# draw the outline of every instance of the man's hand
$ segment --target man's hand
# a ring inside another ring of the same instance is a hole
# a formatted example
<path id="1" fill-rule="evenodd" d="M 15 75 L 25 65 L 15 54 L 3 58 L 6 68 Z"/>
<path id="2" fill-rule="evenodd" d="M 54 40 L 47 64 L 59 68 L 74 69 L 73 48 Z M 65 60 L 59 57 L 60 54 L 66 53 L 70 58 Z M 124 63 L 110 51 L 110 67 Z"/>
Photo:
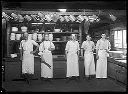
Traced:
<path id="1" fill-rule="evenodd" d="M 30 54 L 34 54 L 36 52 L 32 51 L 31 50 Z"/>
<path id="2" fill-rule="evenodd" d="M 99 58 L 99 56 L 97 54 L 96 57 L 97 61 Z"/>
<path id="3" fill-rule="evenodd" d="M 23 59 L 22 55 L 20 58 L 21 62 Z"/>

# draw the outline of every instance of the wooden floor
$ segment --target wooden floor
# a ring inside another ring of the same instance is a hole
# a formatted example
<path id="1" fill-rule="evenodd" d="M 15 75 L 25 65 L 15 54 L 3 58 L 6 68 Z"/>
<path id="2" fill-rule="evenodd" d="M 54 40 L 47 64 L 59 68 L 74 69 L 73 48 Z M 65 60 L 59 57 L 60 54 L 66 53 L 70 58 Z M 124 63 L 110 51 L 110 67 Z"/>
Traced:
<path id="1" fill-rule="evenodd" d="M 126 87 L 109 78 L 105 79 L 100 79 L 92 78 L 94 79 L 87 81 L 89 80 L 83 79 L 84 74 L 84 70 L 83 61 L 80 61 L 79 63 L 80 81 L 71 80 L 69 83 L 66 83 L 66 78 L 65 80 L 66 72 L 66 61 L 54 61 L 54 78 L 51 83 L 43 81 L 40 80 L 40 65 L 39 58 L 35 58 L 35 77 L 39 79 L 32 80 L 31 86 L 30 84 L 29 86 L 26 82 L 19 80 L 3 82 L 2 85 L 3 89 L 7 92 L 124 92 L 126 91 Z"/>

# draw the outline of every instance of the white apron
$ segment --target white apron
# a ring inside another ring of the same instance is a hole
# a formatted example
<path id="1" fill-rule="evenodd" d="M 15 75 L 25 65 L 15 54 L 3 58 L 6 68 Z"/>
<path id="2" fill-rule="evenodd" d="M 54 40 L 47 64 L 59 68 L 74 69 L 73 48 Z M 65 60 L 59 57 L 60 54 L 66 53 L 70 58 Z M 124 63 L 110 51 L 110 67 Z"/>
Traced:
<path id="1" fill-rule="evenodd" d="M 26 43 L 23 39 L 20 44 L 20 48 L 19 48 L 20 50 L 22 46 L 24 51 L 23 52 L 22 68 L 22 73 L 24 74 L 25 73 L 34 74 L 34 55 L 29 53 L 32 51 L 33 51 L 33 45 L 37 45 L 39 44 L 32 40 L 27 40 Z"/>
<path id="2" fill-rule="evenodd" d="M 78 60 L 78 56 L 76 52 L 76 54 L 72 53 L 68 53 L 67 56 L 67 76 L 65 77 L 75 76 L 79 76 L 79 69 Z"/>
<path id="3" fill-rule="evenodd" d="M 53 78 L 53 62 L 52 53 L 50 52 L 44 52 L 43 55 L 43 57 L 46 63 L 47 63 L 51 66 L 51 70 L 46 64 L 42 63 L 41 64 L 41 77 L 48 78 Z"/>
<path id="4" fill-rule="evenodd" d="M 41 64 L 41 77 L 48 78 L 53 78 L 53 59 L 51 51 L 48 50 L 48 49 L 51 45 L 51 48 L 55 48 L 54 44 L 52 42 L 48 41 L 44 41 L 41 45 L 40 43 L 40 47 L 39 50 L 44 52 L 42 53 L 44 54 L 42 54 L 45 61 L 45 62 L 51 66 L 50 69 L 46 64 L 42 63 Z M 44 49 L 45 49 L 45 50 L 44 51 Z"/>
<path id="5" fill-rule="evenodd" d="M 84 53 L 84 61 L 85 71 L 85 75 L 94 75 L 95 74 L 95 70 L 94 57 L 93 52 L 88 52 L 90 51 Z"/>
<path id="6" fill-rule="evenodd" d="M 97 60 L 96 73 L 96 78 L 107 78 L 107 52 L 104 50 L 99 50 L 98 53 L 99 59 Z"/>
<path id="7" fill-rule="evenodd" d="M 29 53 L 24 52 L 23 56 L 22 67 L 22 73 L 24 74 L 25 73 L 34 74 L 34 55 Z"/>

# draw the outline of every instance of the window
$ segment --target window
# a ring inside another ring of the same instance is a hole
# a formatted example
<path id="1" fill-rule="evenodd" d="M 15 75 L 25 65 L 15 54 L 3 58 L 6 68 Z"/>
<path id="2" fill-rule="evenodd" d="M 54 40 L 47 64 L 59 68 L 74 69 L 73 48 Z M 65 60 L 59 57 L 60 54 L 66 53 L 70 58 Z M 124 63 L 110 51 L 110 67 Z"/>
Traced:
<path id="1" fill-rule="evenodd" d="M 126 37 L 126 30 L 116 30 L 118 31 L 114 31 L 114 47 L 119 48 L 127 48 Z"/>

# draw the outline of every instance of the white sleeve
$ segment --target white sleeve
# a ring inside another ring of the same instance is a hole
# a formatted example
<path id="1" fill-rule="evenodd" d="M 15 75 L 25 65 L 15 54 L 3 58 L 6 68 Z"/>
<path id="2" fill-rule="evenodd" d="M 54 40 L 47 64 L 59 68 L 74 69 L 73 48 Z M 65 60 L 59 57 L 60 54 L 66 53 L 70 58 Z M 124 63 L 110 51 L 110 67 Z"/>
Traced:
<path id="1" fill-rule="evenodd" d="M 44 50 L 44 48 L 43 45 L 44 47 L 43 43 L 44 42 L 42 42 L 39 47 L 39 50 L 40 52 Z"/>
<path id="2" fill-rule="evenodd" d="M 99 49 L 100 41 L 99 39 L 96 44 L 96 49 Z"/>
<path id="3" fill-rule="evenodd" d="M 77 40 L 77 49 L 80 50 L 79 43 Z"/>
<path id="4" fill-rule="evenodd" d="M 21 41 L 20 44 L 19 49 L 22 49 L 22 42 L 24 41 Z"/>
<path id="5" fill-rule="evenodd" d="M 111 45 L 109 41 L 108 42 L 108 50 L 112 49 L 111 48 Z"/>
<path id="6" fill-rule="evenodd" d="M 33 40 L 31 40 L 33 44 L 33 45 L 37 46 L 39 44 L 37 43 Z"/>
<path id="7" fill-rule="evenodd" d="M 51 48 L 54 48 L 55 50 L 55 46 L 51 41 Z"/>
<path id="8" fill-rule="evenodd" d="M 81 48 L 84 48 L 85 44 L 85 40 L 82 44 Z"/>
<path id="9" fill-rule="evenodd" d="M 67 50 L 68 52 L 69 46 L 69 40 L 66 45 L 65 50 Z"/>

